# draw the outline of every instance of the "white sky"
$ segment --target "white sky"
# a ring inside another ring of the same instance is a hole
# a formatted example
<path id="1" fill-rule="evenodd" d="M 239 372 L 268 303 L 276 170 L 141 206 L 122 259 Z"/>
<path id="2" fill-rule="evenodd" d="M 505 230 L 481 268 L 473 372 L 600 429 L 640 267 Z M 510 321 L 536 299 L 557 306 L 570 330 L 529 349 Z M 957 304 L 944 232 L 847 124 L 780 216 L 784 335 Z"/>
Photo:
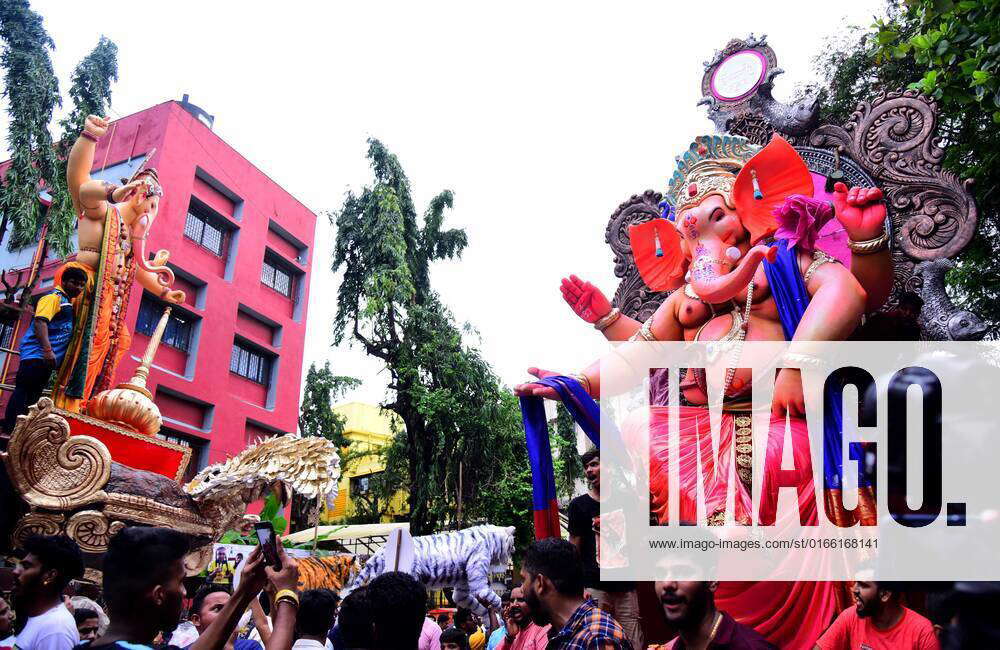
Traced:
<path id="1" fill-rule="evenodd" d="M 461 261 L 437 263 L 431 280 L 460 321 L 470 321 L 482 333 L 482 353 L 508 385 L 521 381 L 529 365 L 575 372 L 599 354 L 604 339 L 570 312 L 557 290 L 561 276 L 573 272 L 598 284 L 610 297 L 617 285 L 603 229 L 618 203 L 645 189 L 663 190 L 675 157 L 696 135 L 713 131 L 698 101 L 703 62 L 731 38 L 766 33 L 786 74 L 778 78 L 775 96 L 788 100 L 795 85 L 811 80 L 811 60 L 827 38 L 850 24 L 868 25 L 883 2 L 659 2 L 655 3 L 503 2 L 488 7 L 476 2 L 101 2 L 99 7 L 78 1 L 33 1 L 56 45 L 54 62 L 64 94 L 73 68 L 104 33 L 119 45 L 120 78 L 113 90 L 113 118 L 189 93 L 193 102 L 216 116 L 215 132 L 318 214 L 305 363 L 330 359 L 335 372 L 363 378 L 365 384 L 347 398 L 379 403 L 385 395 L 385 374 L 357 348 L 330 348 L 337 279 L 328 269 L 335 234 L 322 213 L 340 208 L 344 191 L 369 181 L 365 138 L 377 137 L 399 156 L 409 176 L 420 211 L 443 188 L 455 191 L 455 206 L 445 226 L 466 228 L 471 243 Z"/>

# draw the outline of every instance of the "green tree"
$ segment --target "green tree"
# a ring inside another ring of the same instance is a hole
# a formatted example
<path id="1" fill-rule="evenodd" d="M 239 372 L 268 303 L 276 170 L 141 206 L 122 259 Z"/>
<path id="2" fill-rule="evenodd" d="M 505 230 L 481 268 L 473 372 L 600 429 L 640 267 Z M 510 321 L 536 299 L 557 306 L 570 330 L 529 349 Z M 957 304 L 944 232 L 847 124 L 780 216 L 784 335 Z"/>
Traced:
<path id="1" fill-rule="evenodd" d="M 327 360 L 321 368 L 317 368 L 315 363 L 311 364 L 307 372 L 298 422 L 299 432 L 304 436 L 319 436 L 329 439 L 339 448 L 347 448 L 351 442 L 344 436 L 345 419 L 333 411 L 333 402 L 341 397 L 346 391 L 361 385 L 361 381 L 353 377 L 334 375 Z"/>
<path id="2" fill-rule="evenodd" d="M 54 73 L 49 53 L 55 45 L 43 27 L 41 16 L 31 10 L 27 0 L 0 0 L 0 39 L 3 45 L 0 63 L 4 70 L 4 94 L 8 101 L 8 144 L 11 154 L 11 163 L 0 189 L 0 210 L 3 214 L 0 236 L 5 231 L 8 223 L 13 226 L 9 245 L 12 250 L 32 244 L 36 241 L 45 213 L 44 207 L 39 200 L 38 193 L 42 184 L 49 188 L 56 188 L 61 184 L 57 172 L 56 156 L 48 128 L 55 108 L 61 105 L 57 78 Z"/>
<path id="3" fill-rule="evenodd" d="M 58 254 L 65 255 L 71 253 L 71 240 L 76 228 L 77 216 L 65 181 L 68 154 L 70 149 L 82 130 L 86 117 L 91 114 L 101 116 L 107 115 L 111 100 L 111 83 L 118 80 L 117 45 L 103 35 L 96 46 L 76 67 L 71 78 L 70 96 L 73 102 L 73 109 L 60 123 L 62 134 L 56 147 L 57 155 L 56 185 L 52 195 L 52 203 L 47 214 L 48 240 Z"/>
<path id="4" fill-rule="evenodd" d="M 416 535 L 428 534 L 446 525 L 459 527 L 488 516 L 497 524 L 523 523 L 515 518 L 530 510 L 530 485 L 511 494 L 511 477 L 527 470 L 527 458 L 516 402 L 475 347 L 466 344 L 462 336 L 475 337 L 471 326 L 459 327 L 430 284 L 430 266 L 433 261 L 458 257 L 468 242 L 463 229 L 442 230 L 445 209 L 452 208 L 453 194 L 445 190 L 432 199 L 420 222 L 412 199 L 409 182 L 397 158 L 377 140 L 370 140 L 368 154 L 375 180 L 358 194 L 349 192 L 340 211 L 331 217 L 337 228 L 333 270 L 343 270 L 334 329 L 335 344 L 348 337 L 384 363 L 390 377 L 388 409 L 399 415 L 405 428 L 401 443 L 408 493 L 411 531 Z"/>
<path id="5" fill-rule="evenodd" d="M 978 232 L 947 276 L 948 286 L 958 304 L 979 314 L 990 326 L 989 337 L 1000 336 L 1000 81 L 1000 0 L 912 0 L 904 4 L 888 2 L 884 15 L 868 28 L 854 27 L 828 45 L 815 63 L 822 80 L 825 121 L 845 122 L 859 102 L 870 98 L 880 91 L 913 88 L 933 97 L 938 104 L 939 130 L 948 149 L 942 165 L 960 177 L 972 179 L 980 217 Z"/>
<path id="6" fill-rule="evenodd" d="M 553 463 L 556 482 L 557 494 L 562 497 L 573 497 L 576 487 L 576 482 L 584 476 L 583 467 L 581 457 L 577 450 L 576 424 L 569 412 L 560 401 L 557 405 L 557 416 L 550 424 L 550 443 L 553 450 Z"/>
<path id="7" fill-rule="evenodd" d="M 8 144 L 11 155 L 11 164 L 0 190 L 0 239 L 11 226 L 10 249 L 14 250 L 35 244 L 43 224 L 48 226 L 46 240 L 57 254 L 63 256 L 72 253 L 72 237 L 75 231 L 77 219 L 66 184 L 66 157 L 88 114 L 105 115 L 110 105 L 111 83 L 117 79 L 117 45 L 102 36 L 97 45 L 76 67 L 71 79 L 70 96 L 73 102 L 73 109 L 60 123 L 62 134 L 54 146 L 49 128 L 55 108 L 63 104 L 49 54 L 55 44 L 45 30 L 41 16 L 32 11 L 27 0 L 0 0 L 0 40 L 3 44 L 0 65 L 4 70 L 4 92 L 8 99 Z M 43 186 L 51 195 L 51 204 L 47 209 L 38 199 L 38 192 Z"/>
<path id="8" fill-rule="evenodd" d="M 360 380 L 352 377 L 334 375 L 330 368 L 329 360 L 321 368 L 317 368 L 315 363 L 311 364 L 307 373 L 298 422 L 299 433 L 304 436 L 320 436 L 332 441 L 341 451 L 342 456 L 351 443 L 344 435 L 346 419 L 333 411 L 333 402 L 338 399 L 348 390 L 361 384 Z M 292 501 L 292 519 L 294 528 L 298 530 L 312 525 L 317 505 L 315 501 L 306 500 L 295 494 Z M 346 461 L 342 457 L 341 467 L 345 467 Z"/>

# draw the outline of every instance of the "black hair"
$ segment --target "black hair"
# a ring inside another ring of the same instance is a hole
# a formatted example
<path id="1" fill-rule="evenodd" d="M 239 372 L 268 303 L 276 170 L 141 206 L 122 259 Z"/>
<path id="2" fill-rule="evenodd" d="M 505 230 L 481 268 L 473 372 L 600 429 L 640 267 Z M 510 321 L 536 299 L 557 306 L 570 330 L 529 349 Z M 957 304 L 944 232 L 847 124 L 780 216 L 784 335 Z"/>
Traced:
<path id="1" fill-rule="evenodd" d="M 437 620 L 438 624 L 446 623 L 450 620 L 450 616 L 447 612 L 443 612 L 437 615 Z"/>
<path id="2" fill-rule="evenodd" d="M 600 458 L 600 453 L 599 449 L 595 447 L 592 447 L 582 454 L 581 459 L 582 464 L 585 468 L 592 460 Z"/>
<path id="3" fill-rule="evenodd" d="M 512 588 L 506 588 L 501 597 L 501 602 L 510 602 L 512 599 Z"/>
<path id="4" fill-rule="evenodd" d="M 890 581 L 875 581 L 878 591 L 886 591 L 891 593 L 894 600 L 897 600 L 902 597 L 903 593 L 906 589 L 906 582 Z"/>
<path id="5" fill-rule="evenodd" d="M 71 580 L 81 577 L 84 571 L 84 566 L 82 553 L 76 542 L 64 535 L 31 535 L 23 544 L 24 551 L 33 555 L 37 558 L 44 570 L 55 570 L 58 576 L 53 583 L 55 590 L 60 593 L 64 590 Z"/>
<path id="6" fill-rule="evenodd" d="M 71 266 L 64 269 L 62 273 L 61 278 L 63 281 L 67 279 L 76 279 L 85 284 L 87 281 L 87 275 L 83 270 L 77 267 Z"/>
<path id="7" fill-rule="evenodd" d="M 201 615 L 201 611 L 204 605 L 204 601 L 210 594 L 215 593 L 223 592 L 231 595 L 231 591 L 227 585 L 216 583 L 210 583 L 202 586 L 198 589 L 193 598 L 189 611 L 189 616 L 196 615 Z"/>
<path id="8" fill-rule="evenodd" d="M 344 646 L 348 648 L 374 648 L 373 633 L 373 620 L 366 587 L 362 586 L 353 591 L 343 599 L 338 620 L 338 625 Z"/>
<path id="9" fill-rule="evenodd" d="M 73 613 L 76 625 L 78 626 L 90 619 L 101 619 L 95 610 L 87 608 L 78 608 L 73 610 Z"/>
<path id="10" fill-rule="evenodd" d="M 463 631 L 456 627 L 451 627 L 443 631 L 439 639 L 439 644 L 452 643 L 457 644 L 461 650 L 469 650 L 470 646 L 469 645 L 468 635 Z"/>
<path id="11" fill-rule="evenodd" d="M 122 616 L 146 606 L 143 597 L 150 588 L 167 580 L 176 563 L 182 560 L 189 551 L 188 537 L 177 531 L 160 527 L 133 526 L 124 528 L 111 539 L 103 563 L 103 597 L 113 615 Z"/>
<path id="12" fill-rule="evenodd" d="M 325 638 L 333 626 L 336 613 L 337 599 L 336 595 L 329 589 L 311 589 L 301 593 L 296 622 L 296 638 L 304 635 Z"/>
<path id="13" fill-rule="evenodd" d="M 583 567 L 581 557 L 575 546 L 568 541 L 557 538 L 548 538 L 534 542 L 527 548 L 521 567 L 532 576 L 543 575 L 551 581 L 559 594 L 566 596 L 582 596 L 584 587 Z"/>
<path id="14" fill-rule="evenodd" d="M 396 650 L 411 650 L 416 648 L 425 617 L 426 589 L 412 576 L 404 572 L 392 571 L 378 576 L 367 585 L 368 598 L 375 627 L 378 647 Z"/>
<path id="15" fill-rule="evenodd" d="M 467 608 L 458 608 L 455 614 L 454 619 L 454 625 L 459 626 L 471 620 L 472 620 L 472 611 Z"/>

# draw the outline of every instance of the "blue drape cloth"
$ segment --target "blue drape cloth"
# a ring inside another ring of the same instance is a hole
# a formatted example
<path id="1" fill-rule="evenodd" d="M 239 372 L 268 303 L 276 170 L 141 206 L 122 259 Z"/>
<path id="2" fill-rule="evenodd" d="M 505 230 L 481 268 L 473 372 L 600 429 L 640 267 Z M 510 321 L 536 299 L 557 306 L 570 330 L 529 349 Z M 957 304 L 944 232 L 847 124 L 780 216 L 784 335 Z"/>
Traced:
<path id="1" fill-rule="evenodd" d="M 541 539 L 560 535 L 554 471 L 543 398 L 521 396 L 520 401 L 530 466 L 532 473 L 533 504 L 536 538 Z M 600 412 L 598 404 L 588 395 L 576 379 L 565 376 L 556 376 L 538 380 L 537 383 L 553 388 L 558 392 L 569 413 L 596 447 L 600 448 Z"/>
<path id="2" fill-rule="evenodd" d="M 799 268 L 795 246 L 789 248 L 786 239 L 779 239 L 777 243 L 778 254 L 775 263 L 765 263 L 765 271 L 772 294 L 775 299 L 786 341 L 792 339 L 809 303 L 809 296 Z M 825 387 L 824 394 L 824 485 L 826 489 L 841 489 L 843 482 L 842 443 L 843 435 L 842 400 L 833 398 L 835 391 L 830 387 Z M 851 444 L 851 456 L 853 460 L 861 460 L 861 445 Z M 871 485 L 870 478 L 862 472 L 859 482 L 862 486 Z"/>

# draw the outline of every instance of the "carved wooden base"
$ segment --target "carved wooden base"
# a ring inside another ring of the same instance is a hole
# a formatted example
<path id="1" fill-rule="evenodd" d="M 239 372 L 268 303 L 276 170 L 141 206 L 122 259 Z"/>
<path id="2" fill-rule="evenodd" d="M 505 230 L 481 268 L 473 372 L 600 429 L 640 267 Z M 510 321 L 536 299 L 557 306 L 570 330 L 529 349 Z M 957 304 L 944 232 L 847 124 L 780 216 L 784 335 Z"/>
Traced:
<path id="1" fill-rule="evenodd" d="M 17 548 L 32 534 L 65 534 L 75 540 L 85 553 L 99 554 L 105 551 L 112 536 L 127 525 L 139 524 L 169 527 L 189 535 L 196 555 L 195 563 L 200 562 L 200 550 L 222 534 L 218 524 L 199 510 L 194 500 L 184 492 L 178 483 L 158 474 L 127 467 L 113 461 L 106 445 L 95 438 L 84 435 L 71 435 L 67 420 L 48 398 L 44 398 L 19 419 L 9 443 L 8 452 L 1 456 L 13 487 L 28 510 L 16 523 L 11 535 L 11 544 Z"/>

